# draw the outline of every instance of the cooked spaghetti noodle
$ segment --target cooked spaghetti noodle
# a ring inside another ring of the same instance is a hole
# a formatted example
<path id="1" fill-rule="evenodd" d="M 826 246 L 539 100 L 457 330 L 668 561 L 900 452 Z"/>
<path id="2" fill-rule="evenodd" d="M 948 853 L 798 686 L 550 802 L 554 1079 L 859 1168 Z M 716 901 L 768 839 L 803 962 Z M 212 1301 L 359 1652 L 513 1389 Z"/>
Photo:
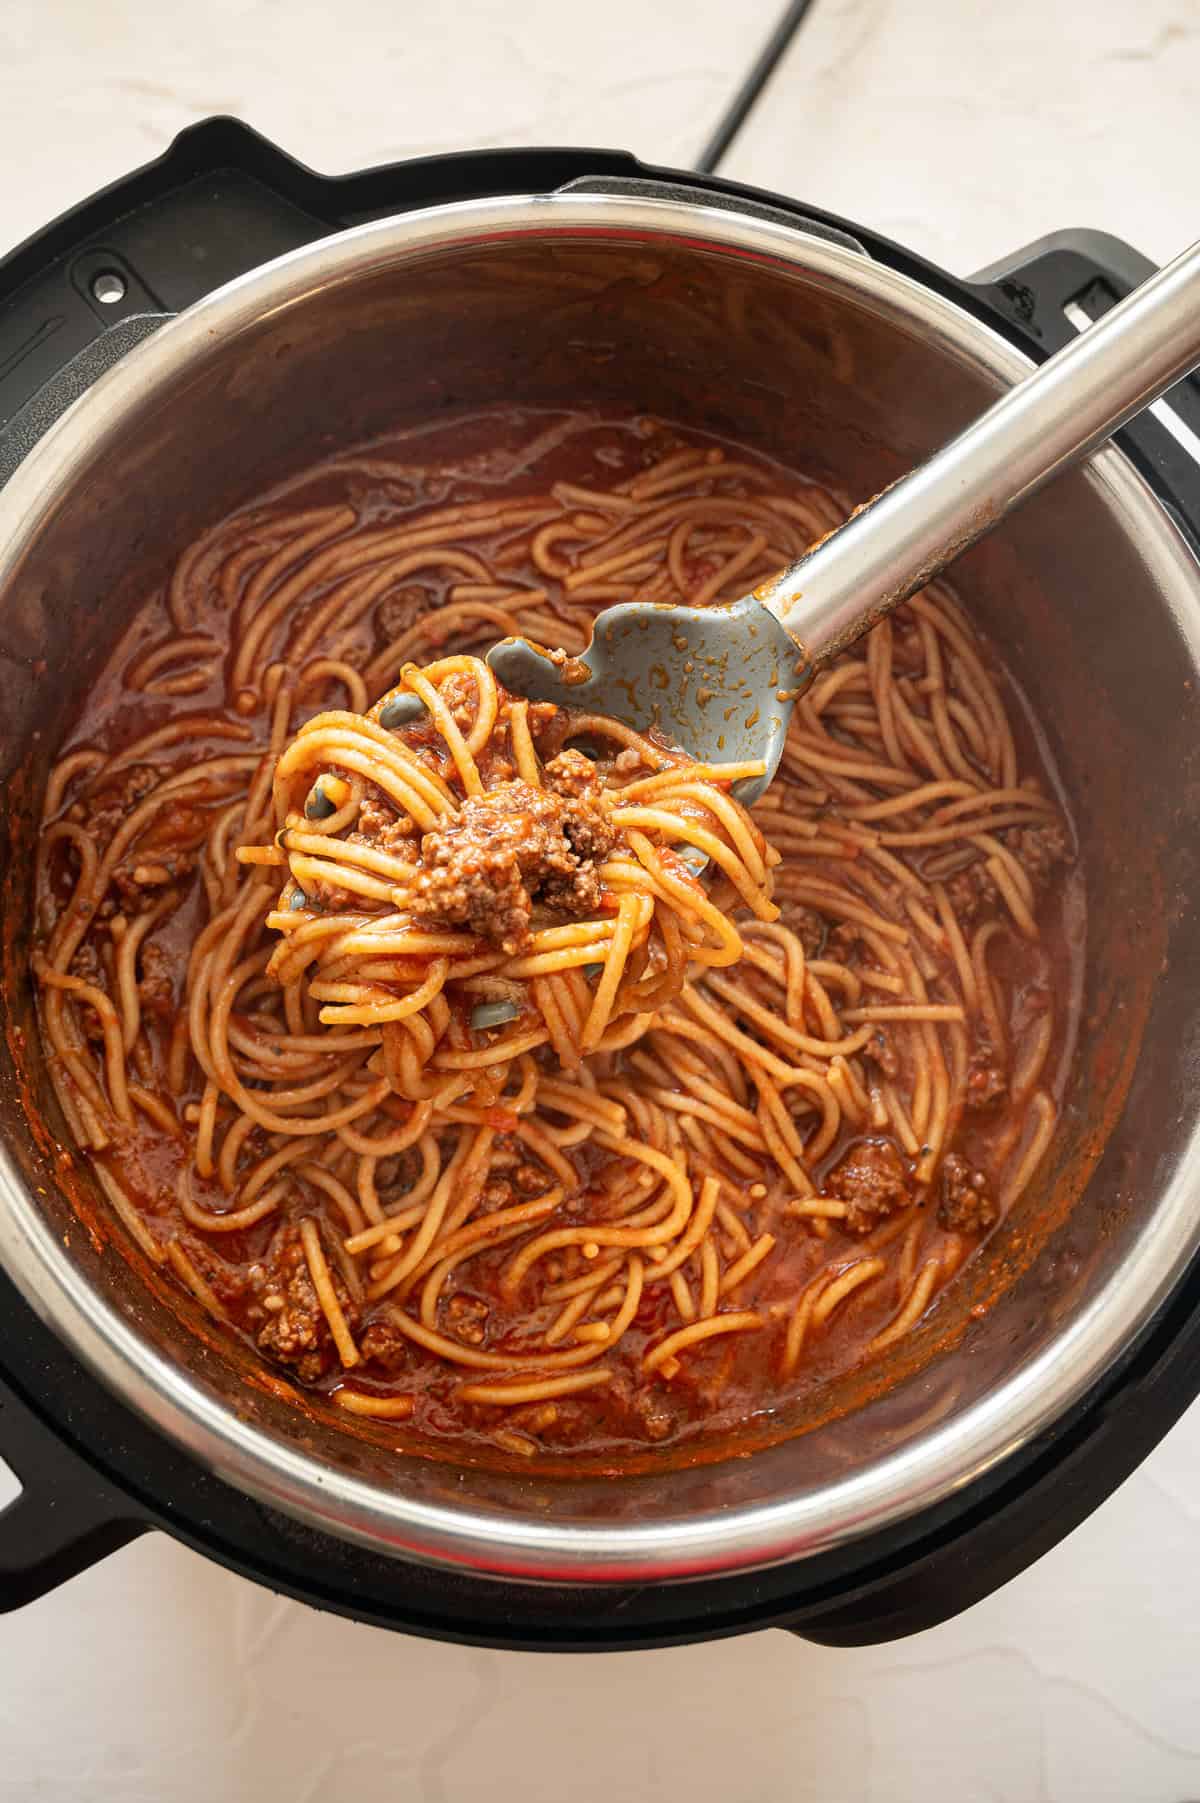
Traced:
<path id="1" fill-rule="evenodd" d="M 40 984 L 45 1047 L 69 1123 L 128 1233 L 203 1308 L 352 1417 L 421 1437 L 479 1436 L 520 1457 L 671 1441 L 740 1419 L 903 1341 L 1034 1175 L 1054 1129 L 1082 945 L 1071 841 L 1041 756 L 992 656 L 948 592 L 930 589 L 819 677 L 797 707 L 780 774 L 750 819 L 728 794 L 736 770 L 695 766 L 654 740 L 505 695 L 473 651 L 514 632 L 580 652 L 593 614 L 615 599 L 718 601 L 746 591 L 842 516 L 829 494 L 756 458 L 652 425 L 489 418 L 460 425 L 458 441 L 409 440 L 344 457 L 213 528 L 136 618 L 49 780 L 42 845 Z M 424 704 L 417 724 L 387 724 L 400 691 Z M 698 879 L 688 843 L 710 860 Z"/>
<path id="2" fill-rule="evenodd" d="M 273 781 L 275 836 L 270 844 L 238 848 L 239 862 L 286 875 L 265 922 L 282 936 L 265 969 L 289 993 L 284 1012 L 314 1034 L 320 1026 L 367 1029 L 381 1050 L 370 1064 L 397 1094 L 414 1103 L 429 1100 L 439 1121 L 450 1104 L 495 1105 L 512 1062 L 547 1046 L 564 1071 L 625 1044 L 624 1018 L 649 1015 L 678 996 L 691 969 L 728 967 L 742 957 L 742 935 L 680 853 L 686 847 L 714 862 L 721 889 L 761 921 L 778 918 L 768 890 L 775 855 L 728 788 L 763 765 L 704 766 L 608 721 L 508 696 L 483 660 L 461 655 L 402 671 L 402 683 L 364 715 L 327 711 L 306 722 L 278 760 Z M 414 697 L 428 710 L 419 725 L 391 724 L 396 705 Z M 253 1116 L 255 1101 L 241 1085 L 224 1093 Z M 600 742 L 591 759 L 569 742 L 583 734 Z M 253 918 L 239 923 L 248 943 L 261 924 Z M 539 1113 L 535 1071 L 528 1109 Z"/>

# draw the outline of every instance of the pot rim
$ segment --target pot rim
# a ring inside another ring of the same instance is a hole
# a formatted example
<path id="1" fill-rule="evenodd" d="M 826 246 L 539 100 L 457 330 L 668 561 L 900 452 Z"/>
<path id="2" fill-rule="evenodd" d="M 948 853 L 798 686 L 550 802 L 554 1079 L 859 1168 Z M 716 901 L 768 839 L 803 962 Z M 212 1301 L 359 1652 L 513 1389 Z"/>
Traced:
<path id="1" fill-rule="evenodd" d="M 933 1431 L 861 1470 L 797 1497 L 645 1523 L 592 1526 L 426 1503 L 336 1472 L 253 1426 L 149 1345 L 75 1266 L 27 1190 L 7 1148 L 0 1146 L 0 1259 L 30 1305 L 122 1401 L 223 1480 L 311 1526 L 400 1558 L 536 1581 L 597 1584 L 729 1574 L 816 1555 L 922 1512 L 978 1478 L 1054 1423 L 1113 1364 L 1175 1287 L 1200 1239 L 1200 1125 L 1197 1121 L 1155 1208 L 1155 1232 L 1140 1236 L 1119 1269 L 1057 1338 L 994 1389 Z M 676 239 L 792 269 L 917 324 L 927 341 L 1005 387 L 1028 373 L 1031 361 L 964 309 L 864 255 L 795 228 L 720 207 L 682 200 L 561 192 L 441 205 L 351 228 L 259 266 L 178 315 L 130 352 L 65 412 L 0 491 L 0 594 L 52 513 L 58 496 L 186 367 L 272 313 L 300 303 L 316 289 L 366 278 L 403 258 L 523 237 L 591 234 L 641 242 Z M 1109 446 L 1090 459 L 1085 476 L 1138 544 L 1153 580 L 1168 595 L 1194 661 L 1200 665 L 1200 569 L 1177 529 L 1123 454 Z"/>

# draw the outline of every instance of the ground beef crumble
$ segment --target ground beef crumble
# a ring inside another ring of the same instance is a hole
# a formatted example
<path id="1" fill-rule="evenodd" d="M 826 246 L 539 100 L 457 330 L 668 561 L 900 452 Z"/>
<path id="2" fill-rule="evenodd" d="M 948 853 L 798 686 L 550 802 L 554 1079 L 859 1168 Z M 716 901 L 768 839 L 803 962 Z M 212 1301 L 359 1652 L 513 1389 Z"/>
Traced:
<path id="1" fill-rule="evenodd" d="M 938 1213 L 939 1224 L 946 1230 L 970 1235 L 980 1234 L 995 1224 L 999 1216 L 999 1209 L 987 1190 L 987 1178 L 982 1171 L 972 1169 L 960 1154 L 950 1152 L 942 1163 L 942 1182 L 943 1196 Z"/>
<path id="2" fill-rule="evenodd" d="M 385 1317 L 379 1317 L 369 1323 L 358 1336 L 357 1343 L 364 1362 L 377 1364 L 387 1370 L 394 1372 L 405 1367 L 410 1359 L 411 1342 L 393 1322 Z"/>
<path id="3" fill-rule="evenodd" d="M 451 1294 L 445 1305 L 445 1316 L 447 1331 L 455 1338 L 465 1344 L 476 1346 L 482 1345 L 486 1337 L 487 1323 L 490 1311 L 487 1303 L 480 1298 L 465 1292 Z"/>
<path id="4" fill-rule="evenodd" d="M 401 814 L 397 808 L 377 793 L 368 792 L 364 796 L 359 809 L 356 831 L 348 836 L 352 841 L 365 842 L 386 852 L 411 854 L 416 829 L 409 816 Z"/>
<path id="5" fill-rule="evenodd" d="M 71 957 L 70 968 L 71 974 L 97 987 L 104 987 L 107 979 L 107 974 L 96 945 L 86 938 L 79 945 Z"/>
<path id="6" fill-rule="evenodd" d="M 1004 1065 L 989 1040 L 982 1036 L 972 1047 L 966 1080 L 965 1106 L 971 1110 L 982 1110 L 992 1107 L 1007 1096 L 1007 1079 Z"/>
<path id="7" fill-rule="evenodd" d="M 161 947 L 153 943 L 145 943 L 140 951 L 141 973 L 137 986 L 140 1004 L 144 1013 L 164 1021 L 173 1019 L 175 1007 L 174 961 Z"/>
<path id="8" fill-rule="evenodd" d="M 800 941 L 806 958 L 811 959 L 819 958 L 825 948 L 828 935 L 826 923 L 822 915 L 816 910 L 804 904 L 785 899 L 780 904 L 779 924 L 794 933 Z"/>
<path id="9" fill-rule="evenodd" d="M 1009 844 L 1027 872 L 1036 894 L 1040 894 L 1045 891 L 1057 869 L 1071 861 L 1072 853 L 1065 830 L 1058 821 L 1053 820 L 1043 825 L 1015 830 L 1009 834 Z"/>
<path id="10" fill-rule="evenodd" d="M 889 1139 L 861 1140 L 849 1149 L 829 1172 L 825 1185 L 828 1194 L 850 1205 L 842 1226 L 849 1232 L 863 1236 L 872 1231 L 880 1222 L 911 1203 L 910 1180 L 901 1154 Z"/>
<path id="11" fill-rule="evenodd" d="M 603 787 L 596 765 L 580 751 L 568 747 L 551 758 L 544 767 L 544 778 L 547 788 L 571 800 L 598 800 Z"/>
<path id="12" fill-rule="evenodd" d="M 107 993 L 110 985 L 110 973 L 96 945 L 86 938 L 75 950 L 70 963 L 70 974 Z M 89 1006 L 79 1010 L 79 1025 L 85 1039 L 98 1046 L 104 1043 L 104 1028 L 101 1016 Z"/>
<path id="13" fill-rule="evenodd" d="M 163 772 L 154 765 L 135 764 L 112 776 L 89 795 L 86 805 L 79 803 L 70 811 L 87 821 L 89 829 L 100 844 L 106 845 L 136 807 L 161 779 Z"/>
<path id="14" fill-rule="evenodd" d="M 672 1392 L 669 1386 L 658 1384 L 648 1386 L 641 1384 L 625 1373 L 616 1372 L 608 1392 L 624 1413 L 631 1417 L 630 1428 L 640 1437 L 652 1443 L 669 1439 L 687 1418 L 688 1404 L 681 1392 Z M 556 1427 L 555 1442 L 562 1443 L 567 1437 Z"/>
<path id="15" fill-rule="evenodd" d="M 297 1229 L 289 1225 L 276 1235 L 264 1260 L 249 1269 L 250 1286 L 258 1302 L 256 1342 L 261 1351 L 276 1362 L 293 1368 L 302 1382 L 315 1382 L 328 1373 L 338 1361 L 328 1324 L 312 1283 L 305 1254 Z M 334 1264 L 329 1264 L 333 1287 L 353 1333 L 359 1313 Z"/>
<path id="16" fill-rule="evenodd" d="M 465 801 L 457 817 L 422 836 L 421 863 L 408 904 L 414 915 L 448 925 L 464 924 L 512 956 L 527 944 L 535 900 L 574 916 L 586 915 L 599 905 L 602 889 L 596 866 L 610 854 L 616 837 L 602 806 L 600 781 L 588 759 L 569 749 L 546 764 L 544 790 L 517 780 Z"/>
<path id="17" fill-rule="evenodd" d="M 380 602 L 375 615 L 376 627 L 384 643 L 390 643 L 409 630 L 438 604 L 438 597 L 434 591 L 417 585 L 403 585 L 390 593 Z"/>
<path id="18" fill-rule="evenodd" d="M 469 674 L 462 673 L 450 675 L 437 685 L 439 695 L 461 732 L 468 733 L 475 720 L 479 704 L 477 684 Z"/>
<path id="19" fill-rule="evenodd" d="M 1025 869 L 1037 896 L 1044 895 L 1056 871 L 1072 862 L 1074 856 L 1065 828 L 1056 819 L 1037 826 L 1007 829 L 1002 835 L 1006 844 Z M 983 857 L 945 879 L 947 899 L 962 925 L 973 925 L 984 911 L 1004 906 L 999 892 Z"/>
<path id="20" fill-rule="evenodd" d="M 166 888 L 182 884 L 194 871 L 211 823 L 211 816 L 204 807 L 178 804 L 160 808 L 144 832 L 140 834 L 112 875 L 112 884 L 125 911 L 137 912 L 156 902 Z"/>
<path id="21" fill-rule="evenodd" d="M 1001 899 L 995 883 L 982 858 L 949 876 L 945 882 L 947 901 L 962 926 L 974 924 L 981 913 L 996 907 Z"/>

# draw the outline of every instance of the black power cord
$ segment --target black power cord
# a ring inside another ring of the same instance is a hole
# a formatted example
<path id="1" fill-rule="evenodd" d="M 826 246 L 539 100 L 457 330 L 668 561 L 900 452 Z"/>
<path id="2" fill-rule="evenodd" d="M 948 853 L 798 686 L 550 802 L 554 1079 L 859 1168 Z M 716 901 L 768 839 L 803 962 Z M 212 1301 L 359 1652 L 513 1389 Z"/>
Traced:
<path id="1" fill-rule="evenodd" d="M 732 100 L 694 165 L 696 172 L 710 174 L 716 171 L 801 23 L 813 4 L 813 0 L 791 0 L 738 91 Z"/>

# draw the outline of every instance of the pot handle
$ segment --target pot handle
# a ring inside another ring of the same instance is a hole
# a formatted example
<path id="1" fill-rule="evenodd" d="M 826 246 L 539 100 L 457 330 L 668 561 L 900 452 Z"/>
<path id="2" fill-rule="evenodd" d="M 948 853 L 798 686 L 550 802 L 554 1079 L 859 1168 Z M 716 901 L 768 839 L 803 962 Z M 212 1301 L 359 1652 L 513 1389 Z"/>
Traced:
<path id="1" fill-rule="evenodd" d="M 1040 361 L 1063 347 L 1154 273 L 1158 266 L 1128 243 L 1108 233 L 1086 229 L 1069 229 L 1048 235 L 976 273 L 967 284 L 986 305 L 1001 314 L 1010 336 L 1014 327 L 1030 353 Z M 1145 476 L 1196 548 L 1200 548 L 1200 381 L 1194 373 L 1182 379 L 1157 402 L 1122 429 L 1115 440 Z"/>
<path id="2" fill-rule="evenodd" d="M 647 198 L 708 207 L 753 217 L 816 237 L 864 256 L 868 255 L 865 246 L 848 232 L 822 218 L 802 209 L 784 206 L 776 199 L 769 201 L 749 198 L 742 192 L 726 191 L 720 183 L 695 183 L 670 181 L 638 175 L 589 175 L 563 184 L 556 192 L 563 194 L 596 194 L 614 197 Z"/>
<path id="3" fill-rule="evenodd" d="M 139 1514 L 135 1504 L 104 1482 L 94 1470 L 47 1427 L 33 1409 L 0 1376 L 0 1448 L 22 1488 L 16 1498 L 0 1511 L 0 1612 L 12 1611 L 42 1596 L 131 1541 L 153 1524 Z"/>

